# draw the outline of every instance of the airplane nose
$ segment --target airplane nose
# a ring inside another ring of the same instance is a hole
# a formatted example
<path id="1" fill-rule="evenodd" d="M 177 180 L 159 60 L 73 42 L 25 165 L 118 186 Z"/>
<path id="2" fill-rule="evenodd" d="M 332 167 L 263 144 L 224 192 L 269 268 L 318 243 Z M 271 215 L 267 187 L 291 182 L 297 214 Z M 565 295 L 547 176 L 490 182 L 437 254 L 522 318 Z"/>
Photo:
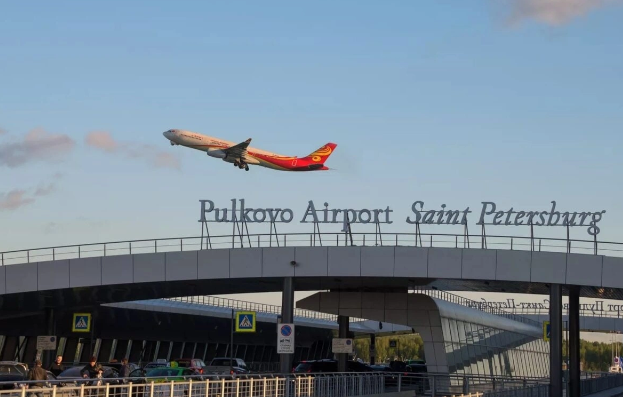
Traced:
<path id="1" fill-rule="evenodd" d="M 171 134 L 170 130 L 166 130 L 168 131 L 163 132 L 163 136 L 167 138 L 167 139 L 171 139 Z"/>

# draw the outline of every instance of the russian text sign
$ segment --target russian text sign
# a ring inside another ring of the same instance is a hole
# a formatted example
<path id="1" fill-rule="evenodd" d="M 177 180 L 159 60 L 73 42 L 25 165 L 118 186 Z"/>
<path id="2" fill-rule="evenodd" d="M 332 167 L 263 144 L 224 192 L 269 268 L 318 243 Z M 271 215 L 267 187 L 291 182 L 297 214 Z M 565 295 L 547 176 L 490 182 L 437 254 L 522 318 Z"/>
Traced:
<path id="1" fill-rule="evenodd" d="M 348 338 L 335 338 L 333 339 L 332 340 L 332 352 L 335 353 L 346 353 L 350 354 L 353 353 L 353 340 Z"/>
<path id="2" fill-rule="evenodd" d="M 54 336 L 37 336 L 36 349 L 39 350 L 56 350 L 56 344 L 57 338 Z"/>
<path id="3" fill-rule="evenodd" d="M 286 324 L 282 323 L 277 325 L 278 330 L 277 335 L 277 354 L 295 354 L 295 344 L 294 340 L 295 336 L 295 328 L 294 324 Z"/>

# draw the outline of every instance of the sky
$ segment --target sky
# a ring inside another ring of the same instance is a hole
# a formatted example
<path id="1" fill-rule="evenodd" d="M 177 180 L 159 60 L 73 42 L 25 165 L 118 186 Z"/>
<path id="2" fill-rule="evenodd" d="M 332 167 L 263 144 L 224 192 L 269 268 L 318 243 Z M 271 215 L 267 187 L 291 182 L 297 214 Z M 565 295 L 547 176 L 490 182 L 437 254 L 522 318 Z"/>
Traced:
<path id="1" fill-rule="evenodd" d="M 312 232 L 312 225 L 299 223 L 309 200 L 336 208 L 393 208 L 394 223 L 382 231 L 413 231 L 405 222 L 414 200 L 424 200 L 426 208 L 479 209 L 482 201 L 494 201 L 501 208 L 549 209 L 554 199 L 562 210 L 605 211 L 599 240 L 623 241 L 620 171 L 623 118 L 623 52 L 621 48 L 623 3 L 616 0 L 581 0 L 363 1 L 267 2 L 111 1 L 2 2 L 0 13 L 0 251 L 73 244 L 200 235 L 200 199 L 208 199 L 225 208 L 233 198 L 246 198 L 248 206 L 292 208 L 296 218 L 292 224 L 279 226 L 281 232 Z M 339 144 L 323 172 L 288 173 L 253 167 L 248 173 L 195 150 L 170 145 L 161 133 L 171 127 L 189 130 L 237 142 L 250 138 L 254 147 L 289 155 L 305 156 L 329 141 Z M 500 234 L 525 235 L 529 229 L 505 227 Z M 231 226 L 211 225 L 213 234 L 228 234 Z M 584 227 L 572 230 L 574 238 L 590 238 Z M 538 230 L 538 234 L 564 236 L 564 230 Z M 268 225 L 253 225 L 255 231 L 268 232 Z M 339 231 L 339 227 L 328 225 L 322 231 Z M 372 230 L 369 226 L 357 225 L 357 231 Z"/>

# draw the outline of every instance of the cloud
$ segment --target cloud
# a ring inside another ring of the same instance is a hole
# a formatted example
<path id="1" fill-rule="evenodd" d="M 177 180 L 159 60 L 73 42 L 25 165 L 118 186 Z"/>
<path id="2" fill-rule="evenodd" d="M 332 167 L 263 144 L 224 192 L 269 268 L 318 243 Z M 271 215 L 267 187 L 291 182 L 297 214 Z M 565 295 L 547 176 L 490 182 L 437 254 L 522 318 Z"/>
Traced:
<path id="1" fill-rule="evenodd" d="M 88 134 L 85 138 L 85 142 L 87 145 L 111 154 L 123 156 L 130 159 L 135 159 L 144 161 L 156 167 L 180 169 L 180 163 L 179 158 L 172 154 L 161 150 L 156 145 L 145 144 L 133 142 L 120 142 L 115 140 L 108 132 L 102 131 L 95 131 Z"/>
<path id="2" fill-rule="evenodd" d="M 2 128 L 0 128 L 0 135 L 8 133 L 6 132 L 8 131 Z"/>
<path id="3" fill-rule="evenodd" d="M 0 144 L 0 164 L 12 168 L 18 167 L 27 163 L 35 161 L 40 161 L 55 162 L 64 157 L 75 148 L 75 141 L 68 136 L 63 134 L 51 134 L 42 129 L 34 129 L 25 135 L 20 141 L 4 143 Z"/>
<path id="4" fill-rule="evenodd" d="M 602 7 L 617 2 L 621 0 L 510 0 L 511 6 L 511 13 L 509 19 L 510 24 L 517 24 L 532 19 L 551 25 L 561 25 L 568 22 L 573 19 L 586 15 L 596 8 Z"/>
<path id="5" fill-rule="evenodd" d="M 111 135 L 107 132 L 102 132 L 96 131 L 88 134 L 86 140 L 87 145 L 109 152 L 113 152 L 118 149 L 118 144 L 114 140 Z"/>
<path id="6" fill-rule="evenodd" d="M 38 187 L 35 192 L 35 196 L 44 196 L 49 194 L 55 191 L 56 189 L 56 184 L 54 183 L 50 183 L 50 184 L 43 186 Z"/>
<path id="7" fill-rule="evenodd" d="M 14 210 L 34 202 L 34 198 L 26 196 L 27 192 L 23 190 L 13 190 L 5 194 L 0 194 L 0 210 Z"/>
<path id="8" fill-rule="evenodd" d="M 7 193 L 0 193 L 0 211 L 5 210 L 11 211 L 35 202 L 36 198 L 46 196 L 56 191 L 57 180 L 61 178 L 61 174 L 55 174 L 51 179 L 53 180 L 46 184 L 41 184 L 36 188 L 24 190 L 25 189 L 17 189 L 10 191 Z"/>

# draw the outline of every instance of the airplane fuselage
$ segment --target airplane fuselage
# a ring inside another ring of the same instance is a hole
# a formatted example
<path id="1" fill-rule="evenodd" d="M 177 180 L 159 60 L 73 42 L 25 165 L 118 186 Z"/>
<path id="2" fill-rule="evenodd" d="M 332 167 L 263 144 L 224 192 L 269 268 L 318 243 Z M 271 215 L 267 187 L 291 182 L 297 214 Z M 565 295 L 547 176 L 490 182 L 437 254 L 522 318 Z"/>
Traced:
<path id="1" fill-rule="evenodd" d="M 304 171 L 325 170 L 329 169 L 323 164 L 337 145 L 332 143 L 327 144 L 306 157 L 288 156 L 266 151 L 248 146 L 250 139 L 242 143 L 238 143 L 190 131 L 177 129 L 172 129 L 162 133 L 173 145 L 178 145 L 202 151 L 211 157 L 218 158 L 248 170 L 248 165 L 256 165 L 277 170 L 288 171 Z M 246 144 L 243 149 L 233 150 L 240 146 Z"/>

